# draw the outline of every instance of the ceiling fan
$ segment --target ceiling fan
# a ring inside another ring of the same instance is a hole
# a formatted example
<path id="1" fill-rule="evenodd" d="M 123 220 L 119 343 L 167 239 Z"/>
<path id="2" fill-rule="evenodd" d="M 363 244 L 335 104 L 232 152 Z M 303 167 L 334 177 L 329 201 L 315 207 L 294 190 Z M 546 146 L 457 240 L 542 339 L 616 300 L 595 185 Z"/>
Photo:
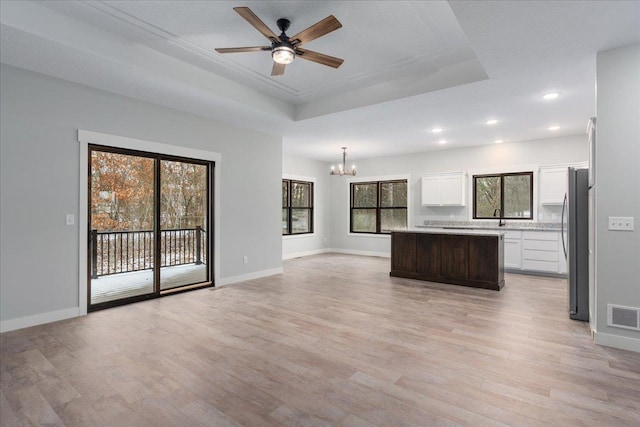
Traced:
<path id="1" fill-rule="evenodd" d="M 235 11 L 268 39 L 272 42 L 270 46 L 263 46 L 228 48 L 216 48 L 217 53 L 235 53 L 248 52 L 271 51 L 274 62 L 271 74 L 273 76 L 283 75 L 287 64 L 291 63 L 296 56 L 317 63 L 335 68 L 340 66 L 345 60 L 299 47 L 304 44 L 316 39 L 342 27 L 341 23 L 332 15 L 322 20 L 291 37 L 285 34 L 290 25 L 290 21 L 285 18 L 277 19 L 277 25 L 281 32 L 280 36 L 276 35 L 265 23 L 247 7 L 234 7 Z"/>

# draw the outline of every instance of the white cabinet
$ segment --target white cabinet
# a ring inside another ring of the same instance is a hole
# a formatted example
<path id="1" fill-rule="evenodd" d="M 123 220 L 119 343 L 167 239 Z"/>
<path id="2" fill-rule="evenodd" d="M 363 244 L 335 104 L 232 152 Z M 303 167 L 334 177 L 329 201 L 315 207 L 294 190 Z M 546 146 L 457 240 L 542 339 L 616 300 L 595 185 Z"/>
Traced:
<path id="1" fill-rule="evenodd" d="M 522 252 L 521 231 L 508 231 L 505 233 L 504 244 L 504 267 L 510 269 L 521 269 L 522 265 Z"/>
<path id="2" fill-rule="evenodd" d="M 566 274 L 567 270 L 560 233 L 552 231 L 527 231 L 509 230 L 505 231 L 504 246 L 504 265 L 505 269 L 516 270 L 521 270 L 522 272 L 564 274 Z"/>
<path id="3" fill-rule="evenodd" d="M 540 203 L 544 205 L 561 205 L 563 202 L 567 187 L 568 171 L 568 166 L 564 167 L 544 167 L 540 167 L 540 177 L 539 181 L 540 185 Z"/>
<path id="4" fill-rule="evenodd" d="M 559 273 L 559 233 L 555 232 L 529 231 L 522 232 L 522 269 L 542 272 Z"/>
<path id="5" fill-rule="evenodd" d="M 422 176 L 421 187 L 421 200 L 423 206 L 465 206 L 465 199 L 466 173 L 462 172 L 453 172 L 455 173 L 432 174 Z"/>
<path id="6" fill-rule="evenodd" d="M 433 205 L 440 206 L 440 180 L 438 176 L 423 176 L 421 184 L 421 195 L 422 205 Z"/>
<path id="7" fill-rule="evenodd" d="M 568 172 L 568 167 L 583 168 L 589 165 L 583 161 L 582 163 L 555 165 L 540 166 L 539 181 L 539 194 L 540 204 L 545 205 L 562 205 L 567 188 Z"/>

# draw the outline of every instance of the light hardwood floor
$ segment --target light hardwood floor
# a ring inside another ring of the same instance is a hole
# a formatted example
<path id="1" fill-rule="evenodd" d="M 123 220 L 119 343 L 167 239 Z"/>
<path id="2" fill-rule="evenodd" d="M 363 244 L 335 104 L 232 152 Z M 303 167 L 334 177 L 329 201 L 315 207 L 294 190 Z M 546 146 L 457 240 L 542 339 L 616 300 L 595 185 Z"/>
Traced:
<path id="1" fill-rule="evenodd" d="M 593 345 L 586 324 L 568 319 L 566 311 L 566 285 L 564 280 L 507 274 L 505 288 L 500 292 L 389 277 L 389 259 L 328 254 L 286 261 L 283 274 L 216 289 L 206 289 L 97 312 L 86 316 L 0 335 L 1 353 L 0 425 L 139 426 L 273 426 L 396 426 L 483 425 L 536 426 L 640 426 L 640 354 Z"/>

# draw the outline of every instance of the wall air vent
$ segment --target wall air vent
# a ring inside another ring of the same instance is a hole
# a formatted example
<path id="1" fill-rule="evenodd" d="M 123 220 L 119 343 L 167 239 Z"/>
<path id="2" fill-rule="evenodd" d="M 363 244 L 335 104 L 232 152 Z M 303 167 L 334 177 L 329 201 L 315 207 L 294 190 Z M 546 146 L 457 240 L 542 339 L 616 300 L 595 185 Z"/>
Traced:
<path id="1" fill-rule="evenodd" d="M 608 326 L 623 328 L 627 329 L 640 330 L 640 308 L 630 307 L 608 304 L 607 309 L 607 322 Z"/>

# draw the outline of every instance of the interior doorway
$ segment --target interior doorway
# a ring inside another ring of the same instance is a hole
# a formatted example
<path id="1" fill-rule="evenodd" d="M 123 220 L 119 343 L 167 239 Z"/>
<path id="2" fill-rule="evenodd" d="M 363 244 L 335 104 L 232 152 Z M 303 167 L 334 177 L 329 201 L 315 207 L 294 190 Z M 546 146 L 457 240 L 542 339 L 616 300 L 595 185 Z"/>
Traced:
<path id="1" fill-rule="evenodd" d="M 88 311 L 156 297 L 169 293 L 213 285 L 212 241 L 213 195 L 213 162 L 89 144 L 88 149 L 88 204 L 89 243 L 88 248 Z"/>

